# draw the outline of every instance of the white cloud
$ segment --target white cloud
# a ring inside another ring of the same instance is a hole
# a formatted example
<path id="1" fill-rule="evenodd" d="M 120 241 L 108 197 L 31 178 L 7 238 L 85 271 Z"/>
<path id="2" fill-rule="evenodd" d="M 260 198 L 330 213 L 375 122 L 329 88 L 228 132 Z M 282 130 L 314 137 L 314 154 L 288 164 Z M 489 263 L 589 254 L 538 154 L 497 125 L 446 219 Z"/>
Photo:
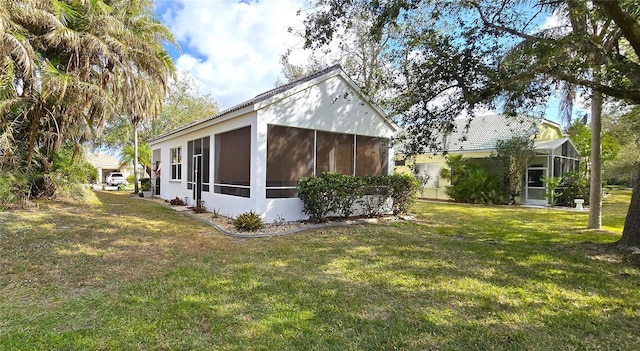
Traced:
<path id="1" fill-rule="evenodd" d="M 567 17 L 564 9 L 559 9 L 561 10 L 555 9 L 546 19 L 542 25 L 542 29 L 545 30 L 553 29 L 557 30 L 561 34 L 565 34 L 571 32 L 571 26 Z"/>
<path id="2" fill-rule="evenodd" d="M 298 10 L 305 8 L 306 0 L 276 1 L 230 1 L 180 0 L 178 1 L 159 1 L 158 15 L 174 34 L 183 52 L 175 60 L 178 70 L 189 72 L 200 86 L 202 92 L 210 92 L 223 108 L 230 107 L 262 92 L 273 88 L 276 81 L 281 75 L 280 55 L 290 48 L 301 49 L 302 39 L 288 32 L 289 27 L 302 29 L 304 17 L 297 15 Z M 304 63 L 305 57 L 301 50 L 296 50 L 296 54 L 291 56 L 294 63 Z"/>

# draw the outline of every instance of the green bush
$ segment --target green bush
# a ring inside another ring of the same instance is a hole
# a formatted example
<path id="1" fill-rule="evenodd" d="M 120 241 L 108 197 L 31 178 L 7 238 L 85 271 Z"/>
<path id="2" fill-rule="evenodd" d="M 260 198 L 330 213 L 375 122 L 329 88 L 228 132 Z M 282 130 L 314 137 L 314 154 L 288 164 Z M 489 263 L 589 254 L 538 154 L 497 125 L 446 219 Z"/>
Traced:
<path id="1" fill-rule="evenodd" d="M 363 195 L 358 202 L 361 206 L 365 216 L 372 217 L 380 216 L 384 213 L 387 202 L 390 195 L 389 180 L 389 176 L 365 176 L 363 180 L 364 188 L 362 192 Z"/>
<path id="2" fill-rule="evenodd" d="M 328 215 L 333 212 L 338 214 L 345 218 L 352 217 L 355 203 L 360 204 L 365 215 L 370 216 L 378 216 L 382 214 L 389 198 L 394 200 L 393 214 L 406 213 L 415 199 L 415 194 L 419 186 L 414 176 L 398 174 L 391 176 L 367 176 L 363 178 L 350 175 L 346 175 L 330 172 L 326 172 L 319 176 L 310 176 L 302 178 L 298 183 L 299 198 L 303 201 L 303 212 L 309 216 L 311 221 L 318 222 L 326 221 Z"/>
<path id="3" fill-rule="evenodd" d="M 95 181 L 97 175 L 95 169 L 80 155 L 73 159 L 73 146 L 66 146 L 52 156 L 51 161 L 51 168 L 49 172 L 44 174 L 40 173 L 32 173 L 27 176 L 30 189 L 29 196 L 33 198 L 46 197 L 55 198 L 53 197 L 71 199 L 84 201 L 88 195 L 88 189 L 83 185 Z"/>
<path id="4" fill-rule="evenodd" d="M 23 206 L 28 198 L 29 198 L 30 192 L 29 182 L 25 174 L 17 172 L 12 173 L 10 172 L 3 172 L 0 176 L 0 210 Z"/>
<path id="5" fill-rule="evenodd" d="M 328 179 L 330 179 L 334 176 L 329 174 L 330 175 L 317 177 L 315 176 L 310 176 L 304 177 L 299 180 L 297 185 L 298 191 L 298 196 L 303 202 L 303 212 L 310 217 L 310 220 L 316 222 L 324 222 L 329 213 L 336 210 L 336 205 L 334 199 L 334 195 L 335 191 L 328 186 Z"/>
<path id="6" fill-rule="evenodd" d="M 411 206 L 415 201 L 417 191 L 420 187 L 420 184 L 414 176 L 406 174 L 400 174 L 396 173 L 388 177 L 388 182 L 390 191 L 390 195 L 393 201 L 393 214 L 395 215 L 408 212 Z"/>
<path id="7" fill-rule="evenodd" d="M 338 214 L 345 218 L 350 218 L 354 210 L 353 206 L 362 195 L 364 187 L 362 178 L 351 175 L 344 175 L 336 173 L 325 172 L 320 176 L 325 179 L 325 184 L 331 191 L 333 204 L 330 207 L 334 209 Z"/>
<path id="8" fill-rule="evenodd" d="M 446 194 L 456 202 L 477 203 L 503 203 L 501 195 L 503 191 L 497 178 L 478 166 L 470 164 L 459 170 L 456 177 L 456 181 L 445 190 Z"/>
<path id="9" fill-rule="evenodd" d="M 248 211 L 237 216 L 234 222 L 235 227 L 239 230 L 252 232 L 260 229 L 264 227 L 264 225 L 261 216 L 252 211 Z"/>
<path id="10" fill-rule="evenodd" d="M 588 180 L 582 172 L 578 171 L 567 172 L 563 177 L 562 183 L 561 185 L 564 189 L 559 199 L 559 203 L 569 206 L 573 206 L 574 200 L 580 198 L 585 200 L 585 205 L 588 205 L 589 197 L 589 193 Z"/>

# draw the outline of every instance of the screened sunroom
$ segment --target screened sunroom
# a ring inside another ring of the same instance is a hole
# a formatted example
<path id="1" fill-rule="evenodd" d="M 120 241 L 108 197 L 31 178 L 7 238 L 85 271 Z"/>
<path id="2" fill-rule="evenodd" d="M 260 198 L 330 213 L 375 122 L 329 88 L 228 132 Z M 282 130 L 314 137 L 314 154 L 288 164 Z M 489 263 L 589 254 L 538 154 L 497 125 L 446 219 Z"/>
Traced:
<path id="1" fill-rule="evenodd" d="M 366 98 L 339 66 L 334 66 L 304 78 L 267 92 L 209 118 L 182 127 L 153 139 L 150 143 L 154 164 L 157 170 L 154 174 L 155 196 L 168 200 L 178 197 L 189 205 L 202 204 L 209 210 L 232 217 L 251 210 L 259 214 L 268 222 L 278 219 L 293 220 L 305 219 L 302 202 L 297 197 L 297 183 L 300 178 L 310 175 L 318 175 L 326 171 L 358 175 L 386 175 L 392 171 L 393 151 L 389 141 L 398 128 L 387 119 L 383 112 Z"/>
<path id="2" fill-rule="evenodd" d="M 567 173 L 579 170 L 580 156 L 575 147 L 567 137 L 553 140 L 536 141 L 534 147 L 536 155 L 528 168 L 525 179 L 525 185 L 523 190 L 524 198 L 524 203 L 535 205 L 548 205 L 548 200 L 544 197 L 546 189 L 543 181 L 543 177 L 561 177 Z"/>

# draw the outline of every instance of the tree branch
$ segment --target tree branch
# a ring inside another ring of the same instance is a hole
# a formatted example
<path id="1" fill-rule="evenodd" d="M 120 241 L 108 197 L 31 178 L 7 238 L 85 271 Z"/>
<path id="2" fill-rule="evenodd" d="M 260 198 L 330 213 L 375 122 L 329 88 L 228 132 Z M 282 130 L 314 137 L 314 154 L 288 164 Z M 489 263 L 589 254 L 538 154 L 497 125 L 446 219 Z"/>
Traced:
<path id="1" fill-rule="evenodd" d="M 594 3 L 605 11 L 609 15 L 622 31 L 623 35 L 629 42 L 633 48 L 637 56 L 640 57 L 640 25 L 634 17 L 624 11 L 621 7 L 619 1 L 601 0 L 594 0 Z"/>
<path id="2" fill-rule="evenodd" d="M 535 41 L 550 40 L 547 38 L 540 37 L 533 35 L 527 34 L 511 28 L 504 26 L 496 24 L 487 19 L 480 6 L 477 2 L 474 1 L 470 3 L 477 11 L 480 18 L 485 26 L 504 32 L 511 34 L 529 41 Z"/>

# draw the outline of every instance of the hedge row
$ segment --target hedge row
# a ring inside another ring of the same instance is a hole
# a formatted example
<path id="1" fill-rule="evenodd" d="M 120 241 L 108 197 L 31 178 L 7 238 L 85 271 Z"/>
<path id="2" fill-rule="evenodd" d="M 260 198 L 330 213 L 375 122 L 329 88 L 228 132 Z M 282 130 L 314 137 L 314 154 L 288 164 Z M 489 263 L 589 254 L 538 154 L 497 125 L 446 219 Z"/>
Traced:
<path id="1" fill-rule="evenodd" d="M 355 206 L 359 203 L 365 215 L 372 217 L 381 215 L 385 210 L 388 199 L 392 200 L 392 210 L 394 214 L 406 213 L 415 199 L 415 194 L 419 187 L 418 181 L 413 176 L 404 174 L 396 174 L 388 176 L 372 176 L 360 177 L 330 172 L 326 172 L 319 176 L 310 176 L 302 178 L 298 183 L 298 195 L 304 205 L 303 212 L 309 216 L 311 221 L 320 222 L 326 221 L 328 214 L 335 213 L 347 219 L 354 214 Z"/>

